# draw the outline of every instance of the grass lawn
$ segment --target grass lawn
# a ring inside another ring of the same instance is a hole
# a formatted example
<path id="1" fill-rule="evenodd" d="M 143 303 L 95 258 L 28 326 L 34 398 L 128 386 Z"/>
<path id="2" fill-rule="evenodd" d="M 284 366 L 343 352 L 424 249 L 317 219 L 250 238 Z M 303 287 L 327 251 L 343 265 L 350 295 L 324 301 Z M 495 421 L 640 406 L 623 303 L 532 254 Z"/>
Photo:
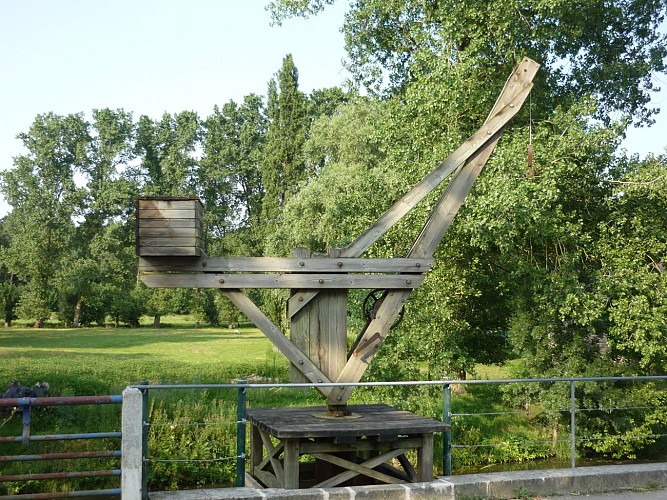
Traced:
<path id="1" fill-rule="evenodd" d="M 282 372 L 286 373 L 287 361 L 257 328 L 245 328 L 238 330 L 222 328 L 194 328 L 194 324 L 180 319 L 177 325 L 172 317 L 166 319 L 165 323 L 177 326 L 158 329 L 144 327 L 132 329 L 93 328 L 57 329 L 12 328 L 0 330 L 0 384 L 4 385 L 14 379 L 19 380 L 26 387 L 40 381 L 50 382 L 52 395 L 80 395 L 118 393 L 126 386 L 144 380 L 154 383 L 227 383 L 233 378 Z"/>

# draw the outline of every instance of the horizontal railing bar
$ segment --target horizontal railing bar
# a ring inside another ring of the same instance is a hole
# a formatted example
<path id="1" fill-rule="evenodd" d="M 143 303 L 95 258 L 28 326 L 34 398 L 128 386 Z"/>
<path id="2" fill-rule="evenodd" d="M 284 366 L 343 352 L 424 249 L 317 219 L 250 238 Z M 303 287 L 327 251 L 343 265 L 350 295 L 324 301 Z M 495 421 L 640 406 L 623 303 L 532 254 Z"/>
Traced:
<path id="1" fill-rule="evenodd" d="M 109 404 L 118 404 L 122 403 L 122 395 L 113 395 L 111 396 L 85 396 L 63 397 L 33 397 L 11 398 L 0 398 L 0 407 L 14 407 L 30 405 L 31 406 L 50 406 L 73 405 L 86 405 Z"/>
<path id="2" fill-rule="evenodd" d="M 69 434 L 38 435 L 30 435 L 30 441 L 54 441 L 65 440 L 88 439 L 101 439 L 112 438 L 110 439 L 122 438 L 121 432 L 105 432 L 101 433 L 91 433 Z M 0 437 L 0 443 L 7 442 L 23 442 L 23 436 L 12 436 L 10 437 Z"/>
<path id="3" fill-rule="evenodd" d="M 79 478 L 98 477 L 121 476 L 121 469 L 115 469 L 113 470 L 89 471 L 75 471 L 51 473 L 38 473 L 14 475 L 0 476 L 0 482 L 19 481 L 41 480 L 50 479 L 66 479 Z"/>
<path id="4" fill-rule="evenodd" d="M 80 491 L 61 492 L 43 493 L 23 494 L 7 496 L 0 496 L 1 500 L 8 499 L 37 500 L 45 499 L 60 498 L 82 497 L 101 496 L 117 496 L 121 495 L 121 488 L 113 488 L 111 489 Z"/>
<path id="5" fill-rule="evenodd" d="M 75 459 L 106 458 L 114 457 L 118 458 L 122 457 L 120 449 L 115 451 L 103 451 L 81 452 L 59 453 L 24 455 L 10 455 L 0 456 L 0 462 L 27 461 L 54 460 Z"/>
<path id="6" fill-rule="evenodd" d="M 133 385 L 129 387 L 140 389 L 247 389 L 274 388 L 303 388 L 326 387 L 358 387 L 403 386 L 432 386 L 455 385 L 491 385 L 517 383 L 547 383 L 570 382 L 627 381 L 667 380 L 667 374 L 659 376 L 639 376 L 625 377 L 621 376 L 545 378 L 533 379 L 500 379 L 478 380 L 461 380 L 453 379 L 449 380 L 425 381 L 364 382 L 349 383 L 351 382 L 335 382 L 318 384 L 314 383 L 299 383 L 295 384 L 277 383 L 256 384 L 252 383 L 214 384 L 185 384 L 181 385 L 169 384 L 141 384 Z"/>

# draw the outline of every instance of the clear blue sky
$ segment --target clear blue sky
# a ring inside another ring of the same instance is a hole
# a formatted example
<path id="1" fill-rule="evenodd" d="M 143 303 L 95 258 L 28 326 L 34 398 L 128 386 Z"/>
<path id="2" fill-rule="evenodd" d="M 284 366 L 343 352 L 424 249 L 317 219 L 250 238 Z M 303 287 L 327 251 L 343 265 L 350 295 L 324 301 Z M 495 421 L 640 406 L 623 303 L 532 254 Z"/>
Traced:
<path id="1" fill-rule="evenodd" d="M 12 168 L 12 158 L 23 151 L 15 135 L 27 130 L 37 114 L 52 111 L 59 114 L 89 112 L 96 108 L 120 108 L 133 112 L 135 119 L 144 114 L 157 118 L 165 112 L 196 111 L 202 116 L 208 116 L 216 103 L 220 105 L 232 99 L 239 102 L 248 93 L 265 94 L 269 80 L 280 67 L 284 56 L 292 52 L 299 73 L 301 90 L 306 91 L 342 84 L 347 76 L 342 61 L 345 57 L 343 36 L 339 31 L 348 2 L 341 0 L 314 18 L 289 20 L 280 27 L 271 27 L 264 0 L 61 0 L 3 1 L 0 22 L 0 169 Z M 667 145 L 667 113 L 665 109 L 651 130 L 631 131 L 625 146 L 631 153 L 662 153 Z M 655 105 L 667 108 L 667 76 L 659 77 L 664 90 L 655 100 Z M 0 216 L 9 209 L 0 197 Z"/>

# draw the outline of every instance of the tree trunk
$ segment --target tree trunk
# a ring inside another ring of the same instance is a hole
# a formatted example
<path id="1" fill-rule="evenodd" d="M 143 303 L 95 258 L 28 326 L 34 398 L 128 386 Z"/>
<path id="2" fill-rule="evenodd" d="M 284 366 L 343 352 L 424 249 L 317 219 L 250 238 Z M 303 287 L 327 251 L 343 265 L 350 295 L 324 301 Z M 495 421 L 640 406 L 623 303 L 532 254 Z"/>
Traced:
<path id="1" fill-rule="evenodd" d="M 116 313 L 114 322 L 115 328 L 116 329 L 120 328 L 119 327 L 119 315 L 117 314 Z"/>
<path id="2" fill-rule="evenodd" d="M 10 326 L 11 328 L 11 319 L 7 320 L 5 320 L 5 327 L 9 328 Z"/>
<path id="3" fill-rule="evenodd" d="M 73 320 L 73 326 L 74 328 L 78 328 L 79 326 L 81 314 L 83 300 L 83 296 L 79 295 L 75 308 Z"/>
<path id="4" fill-rule="evenodd" d="M 161 317 L 159 314 L 154 316 L 153 327 L 156 328 L 160 328 Z"/>
<path id="5" fill-rule="evenodd" d="M 34 323 L 33 327 L 36 328 L 41 328 L 45 325 L 44 324 L 43 320 L 38 320 Z"/>

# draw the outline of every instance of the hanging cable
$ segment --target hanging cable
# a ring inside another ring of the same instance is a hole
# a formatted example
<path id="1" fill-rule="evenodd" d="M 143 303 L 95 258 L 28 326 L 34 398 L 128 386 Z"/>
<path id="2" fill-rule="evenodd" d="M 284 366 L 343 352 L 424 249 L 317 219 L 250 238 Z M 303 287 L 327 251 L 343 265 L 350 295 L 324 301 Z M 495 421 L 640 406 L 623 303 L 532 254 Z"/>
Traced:
<path id="1" fill-rule="evenodd" d="M 534 153 L 532 137 L 532 91 L 529 94 L 529 142 L 527 156 L 528 171 L 526 173 L 526 178 L 531 178 L 535 176 L 533 165 L 533 161 Z"/>

